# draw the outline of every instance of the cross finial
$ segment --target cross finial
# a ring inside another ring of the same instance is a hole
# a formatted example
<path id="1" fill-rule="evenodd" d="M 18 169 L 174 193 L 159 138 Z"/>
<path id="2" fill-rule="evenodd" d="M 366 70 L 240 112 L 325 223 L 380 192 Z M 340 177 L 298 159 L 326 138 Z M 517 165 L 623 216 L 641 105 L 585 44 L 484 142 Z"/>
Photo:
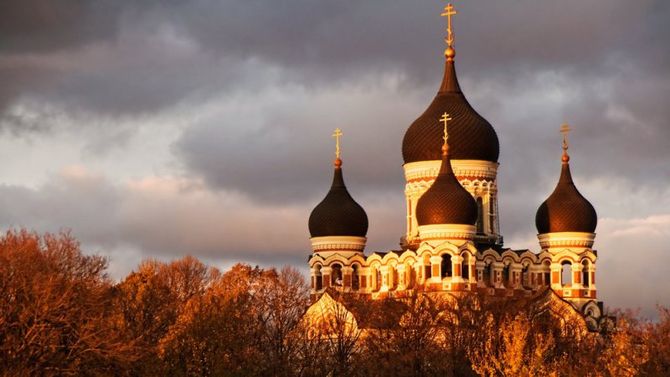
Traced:
<path id="1" fill-rule="evenodd" d="M 452 17 L 458 13 L 450 2 L 448 5 L 444 7 L 444 12 L 440 15 L 447 18 L 448 23 L 447 30 L 447 36 L 444 41 L 447 43 L 449 48 L 453 47 L 454 37 L 452 26 Z"/>
<path id="2" fill-rule="evenodd" d="M 335 138 L 336 142 L 336 150 L 335 154 L 336 156 L 336 160 L 340 160 L 341 149 L 340 148 L 340 139 L 343 134 L 341 130 L 342 129 L 336 128 L 332 136 L 333 137 Z"/>
<path id="3" fill-rule="evenodd" d="M 443 137 L 444 143 L 442 149 L 444 154 L 445 153 L 446 154 L 448 150 L 448 122 L 452 120 L 452 119 L 449 114 L 445 112 L 440 119 L 440 122 L 444 123 L 444 133 Z"/>
<path id="4" fill-rule="evenodd" d="M 566 163 L 569 161 L 569 156 L 567 152 L 569 146 L 568 143 L 568 135 L 571 130 L 570 126 L 566 123 L 565 123 L 561 125 L 560 131 L 563 135 L 562 149 L 563 149 L 562 161 Z"/>

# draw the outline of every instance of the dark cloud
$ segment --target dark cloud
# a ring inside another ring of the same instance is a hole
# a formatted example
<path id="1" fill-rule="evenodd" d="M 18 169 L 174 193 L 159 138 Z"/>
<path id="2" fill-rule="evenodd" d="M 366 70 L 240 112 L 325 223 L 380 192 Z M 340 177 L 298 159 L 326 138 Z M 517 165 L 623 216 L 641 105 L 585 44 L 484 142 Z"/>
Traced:
<path id="1" fill-rule="evenodd" d="M 0 53 L 14 52 L 37 53 L 41 52 L 76 48 L 88 43 L 113 37 L 117 30 L 117 21 L 122 9 L 121 3 L 111 0 L 97 0 L 93 1 L 79 0 L 66 1 L 56 0 L 10 0 L 0 3 Z"/>

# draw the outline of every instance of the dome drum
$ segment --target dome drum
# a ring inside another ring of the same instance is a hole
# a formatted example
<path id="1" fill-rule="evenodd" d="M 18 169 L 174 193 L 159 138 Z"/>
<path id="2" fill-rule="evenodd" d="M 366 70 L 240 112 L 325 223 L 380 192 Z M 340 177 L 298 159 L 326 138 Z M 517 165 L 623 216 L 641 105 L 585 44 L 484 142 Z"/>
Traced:
<path id="1" fill-rule="evenodd" d="M 583 232 L 555 232 L 553 233 L 546 233 L 538 235 L 539 242 L 542 249 L 563 248 L 575 247 L 578 248 L 590 248 L 593 246 L 595 238 L 595 233 Z"/>
<path id="2" fill-rule="evenodd" d="M 457 243 L 460 241 L 464 242 L 473 240 L 476 231 L 475 226 L 464 224 L 434 224 L 430 225 L 421 225 L 418 227 L 420 239 L 424 242 L 426 242 L 435 246 L 443 241 L 451 241 Z"/>
<path id="3" fill-rule="evenodd" d="M 451 162 L 453 171 L 455 176 L 460 179 L 465 178 L 495 181 L 497 175 L 498 163 L 494 162 L 478 160 L 456 160 L 452 159 Z M 403 166 L 406 181 L 409 182 L 420 180 L 433 180 L 438 175 L 441 164 L 441 158 L 440 160 L 422 161 L 407 163 Z"/>
<path id="4" fill-rule="evenodd" d="M 312 249 L 314 253 L 331 253 L 335 252 L 348 253 L 352 252 L 357 253 L 363 253 L 367 239 L 366 237 L 348 236 L 323 236 L 321 237 L 314 237 L 310 238 Z"/>

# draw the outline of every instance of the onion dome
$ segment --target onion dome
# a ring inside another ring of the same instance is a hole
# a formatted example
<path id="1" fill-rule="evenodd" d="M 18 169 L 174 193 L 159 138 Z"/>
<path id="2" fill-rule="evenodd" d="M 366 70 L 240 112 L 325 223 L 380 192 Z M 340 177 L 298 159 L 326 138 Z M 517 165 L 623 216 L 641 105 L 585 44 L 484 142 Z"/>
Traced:
<path id="1" fill-rule="evenodd" d="M 570 170 L 567 140 L 567 134 L 569 127 L 565 124 L 561 129 L 564 134 L 562 164 L 561 174 L 557 186 L 549 197 L 538 209 L 536 215 L 536 226 L 539 234 L 562 232 L 577 232 L 594 233 L 597 225 L 597 215 L 595 210 L 591 203 L 578 191 L 572 179 Z"/>
<path id="2" fill-rule="evenodd" d="M 446 59 L 444 76 L 438 92 L 435 98 L 423 114 L 416 119 L 405 133 L 402 148 L 404 163 L 410 163 L 419 161 L 440 160 L 440 135 L 443 129 L 437 120 L 440 115 L 446 112 L 454 119 L 450 124 L 450 149 L 451 158 L 457 160 L 481 160 L 493 162 L 497 162 L 499 155 L 499 142 L 496 132 L 489 122 L 476 112 L 468 102 L 461 90 L 457 79 L 454 60 L 455 52 L 448 38 L 449 47 L 445 53 Z M 449 34 L 452 43 L 453 39 L 450 25 Z"/>
<path id="3" fill-rule="evenodd" d="M 350 195 L 344 183 L 342 171 L 342 161 L 339 157 L 339 138 L 342 134 L 338 128 L 334 135 L 337 139 L 337 145 L 336 158 L 334 162 L 334 176 L 330 190 L 326 196 L 313 210 L 309 219 L 309 228 L 311 237 L 346 236 L 365 237 L 368 229 L 368 219 L 365 211 Z"/>
<path id="4" fill-rule="evenodd" d="M 447 143 L 446 126 L 446 121 L 450 120 L 445 112 L 442 119 L 445 124 L 445 140 L 442 149 L 442 163 L 439 173 L 431 187 L 419 198 L 416 208 L 416 218 L 419 226 L 439 224 L 456 224 L 473 225 L 476 223 L 478 214 L 476 202 L 472 196 L 466 189 L 462 187 L 452 170 L 450 154 L 450 149 Z M 451 134 L 447 135 L 450 139 Z"/>

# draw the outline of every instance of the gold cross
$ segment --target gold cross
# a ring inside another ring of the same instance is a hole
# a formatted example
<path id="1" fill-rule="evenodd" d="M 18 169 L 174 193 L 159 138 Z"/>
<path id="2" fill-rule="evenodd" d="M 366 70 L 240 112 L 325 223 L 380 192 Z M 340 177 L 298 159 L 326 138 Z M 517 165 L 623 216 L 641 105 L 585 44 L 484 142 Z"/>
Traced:
<path id="1" fill-rule="evenodd" d="M 440 119 L 441 120 L 439 121 L 444 123 L 444 134 L 443 138 L 444 142 L 444 146 L 449 146 L 447 145 L 448 137 L 448 131 L 447 129 L 448 125 L 448 121 L 452 120 L 452 119 L 449 114 L 445 112 Z"/>
<path id="2" fill-rule="evenodd" d="M 565 123 L 561 125 L 560 131 L 563 135 L 563 141 L 562 146 L 564 151 L 567 151 L 568 147 L 568 135 L 571 130 L 570 126 L 566 123 Z"/>
<path id="3" fill-rule="evenodd" d="M 332 136 L 333 137 L 336 139 L 336 158 L 339 159 L 340 159 L 340 137 L 344 135 L 343 134 L 339 128 L 336 128 Z"/>
<path id="4" fill-rule="evenodd" d="M 458 13 L 455 9 L 451 3 L 450 3 L 444 8 L 444 12 L 440 15 L 447 18 L 448 22 L 448 26 L 447 30 L 448 34 L 447 38 L 445 40 L 450 48 L 451 48 L 454 41 L 452 26 L 452 16 L 456 15 Z"/>

